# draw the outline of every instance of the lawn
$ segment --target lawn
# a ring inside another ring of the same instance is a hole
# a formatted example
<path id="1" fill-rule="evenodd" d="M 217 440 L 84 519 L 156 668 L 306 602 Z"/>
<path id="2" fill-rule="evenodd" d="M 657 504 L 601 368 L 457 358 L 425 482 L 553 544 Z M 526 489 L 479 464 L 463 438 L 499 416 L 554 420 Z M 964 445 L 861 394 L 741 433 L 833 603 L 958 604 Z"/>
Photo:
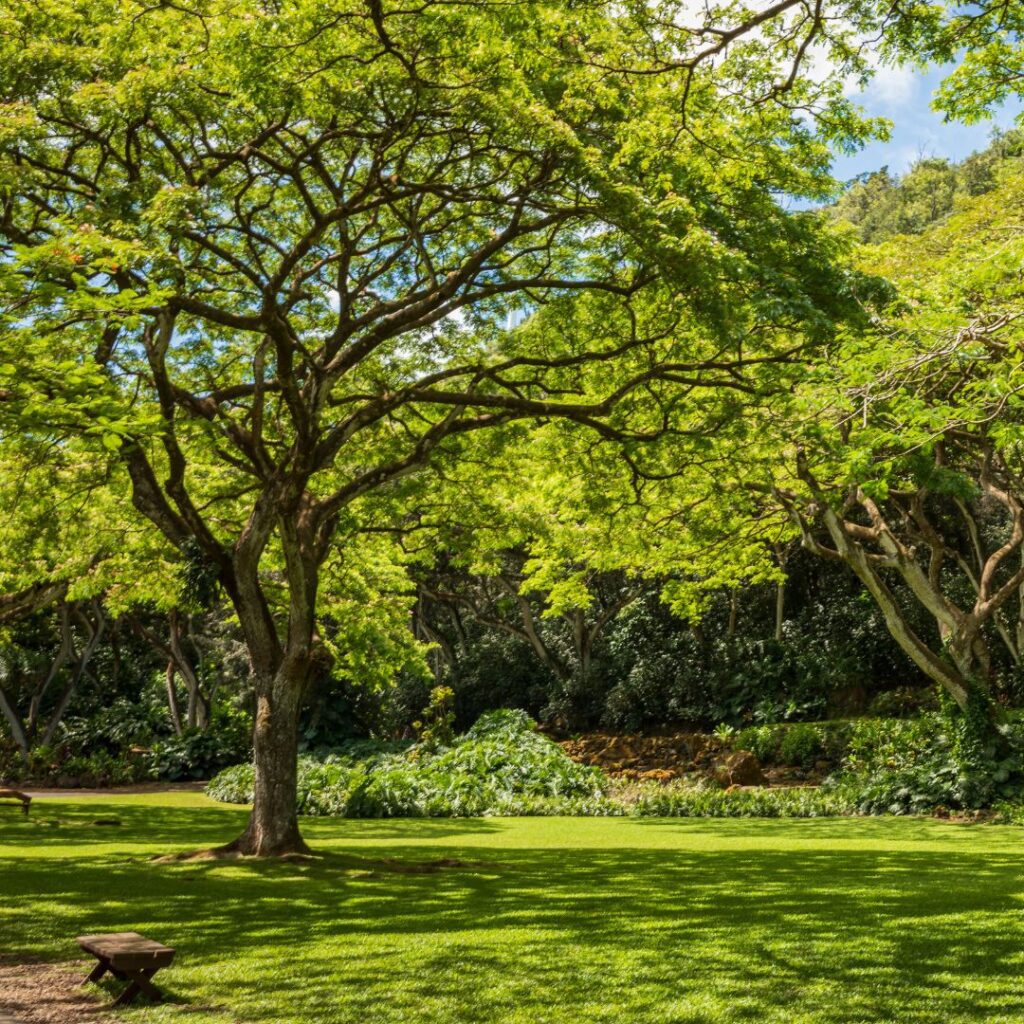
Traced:
<path id="1" fill-rule="evenodd" d="M 37 802 L 27 823 L 13 807 L 0 806 L 0 950 L 54 960 L 77 956 L 72 937 L 87 931 L 139 930 L 179 948 L 179 962 L 159 976 L 175 1002 L 125 1012 L 127 1022 L 389 1024 L 459 1022 L 525 1024 L 781 1022 L 806 1024 L 1012 1022 L 1024 1020 L 1024 831 L 1007 827 L 957 825 L 916 819 L 740 820 L 625 819 L 311 820 L 306 835 L 323 857 L 310 863 L 212 862 L 152 863 L 152 855 L 218 843 L 238 831 L 245 813 L 192 793 Z M 111 815 L 123 821 L 120 828 L 92 824 Z M 439 859 L 458 859 L 462 866 L 430 866 Z"/>

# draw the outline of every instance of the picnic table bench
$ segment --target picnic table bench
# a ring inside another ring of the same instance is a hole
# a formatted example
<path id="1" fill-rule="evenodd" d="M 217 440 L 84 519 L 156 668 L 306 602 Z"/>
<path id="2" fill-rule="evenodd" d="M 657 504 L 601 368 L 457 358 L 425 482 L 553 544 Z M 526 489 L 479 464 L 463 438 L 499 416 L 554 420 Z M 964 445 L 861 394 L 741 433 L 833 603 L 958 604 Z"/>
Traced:
<path id="1" fill-rule="evenodd" d="M 32 800 L 31 796 L 16 790 L 7 788 L 0 788 L 0 799 L 6 799 L 19 801 L 22 805 L 23 813 L 28 817 L 31 802 Z"/>
<path id="2" fill-rule="evenodd" d="M 142 992 L 155 1001 L 161 1001 L 162 994 L 151 981 L 153 974 L 173 961 L 175 950 L 134 932 L 81 936 L 77 938 L 79 946 L 99 961 L 83 984 L 97 981 L 107 972 L 129 983 L 112 1005 L 117 1006 L 130 1003 Z"/>

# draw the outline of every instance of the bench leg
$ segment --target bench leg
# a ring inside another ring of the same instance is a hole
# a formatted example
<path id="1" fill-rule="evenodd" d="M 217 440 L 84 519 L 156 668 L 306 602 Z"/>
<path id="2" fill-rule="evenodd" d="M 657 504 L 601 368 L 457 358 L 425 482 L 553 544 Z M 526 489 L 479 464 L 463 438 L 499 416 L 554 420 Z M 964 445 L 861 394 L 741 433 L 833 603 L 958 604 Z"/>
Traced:
<path id="1" fill-rule="evenodd" d="M 108 963 L 101 959 L 94 967 L 89 975 L 82 983 L 83 986 L 100 980 L 109 968 Z"/>
<path id="2" fill-rule="evenodd" d="M 82 986 L 99 981 L 108 971 L 116 980 L 127 981 L 131 980 L 129 975 L 119 969 L 112 966 L 109 960 L 102 958 L 97 958 L 98 962 L 94 967 L 86 979 L 82 982 Z"/>
<path id="3" fill-rule="evenodd" d="M 125 990 L 117 998 L 111 1006 L 128 1005 L 134 1001 L 140 993 L 145 993 L 151 1000 L 158 1002 L 162 1000 L 162 994 L 150 980 L 156 972 L 156 967 L 130 973 L 131 981 Z"/>

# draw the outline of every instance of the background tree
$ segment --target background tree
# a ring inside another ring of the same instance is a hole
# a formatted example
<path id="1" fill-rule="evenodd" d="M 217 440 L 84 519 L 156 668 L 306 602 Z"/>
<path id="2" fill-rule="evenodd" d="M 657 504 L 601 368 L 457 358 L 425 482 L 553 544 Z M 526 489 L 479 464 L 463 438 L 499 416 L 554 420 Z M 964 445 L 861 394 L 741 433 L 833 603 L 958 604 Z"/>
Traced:
<path id="1" fill-rule="evenodd" d="M 792 481 L 780 483 L 776 492 L 796 520 L 809 550 L 849 564 L 881 607 L 890 630 L 909 657 L 965 709 L 976 689 L 988 690 L 993 677 L 990 641 L 1003 642 L 1014 664 L 1020 662 L 1024 534 L 1024 489 L 1021 460 L 1021 383 L 1019 379 L 1024 301 L 1020 278 L 1023 180 L 1018 160 L 1003 167 L 998 189 L 968 202 L 960 213 L 915 240 L 864 254 L 875 266 L 903 285 L 901 303 L 868 339 L 848 341 L 804 384 L 790 420 Z M 933 639 L 912 628 L 906 606 L 889 585 L 892 577 L 903 579 L 903 592 L 926 609 L 937 627 Z"/>

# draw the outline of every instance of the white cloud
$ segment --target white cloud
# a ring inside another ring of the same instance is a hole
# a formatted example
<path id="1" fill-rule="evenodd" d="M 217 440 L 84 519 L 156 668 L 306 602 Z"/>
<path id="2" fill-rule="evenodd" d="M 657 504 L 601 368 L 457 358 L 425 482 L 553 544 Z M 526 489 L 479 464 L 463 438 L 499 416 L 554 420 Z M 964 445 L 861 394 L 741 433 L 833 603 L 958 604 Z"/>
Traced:
<path id="1" fill-rule="evenodd" d="M 873 77 L 862 94 L 864 101 L 894 110 L 913 102 L 916 96 L 919 83 L 919 77 L 912 68 L 904 66 L 883 66 L 878 67 Z"/>

